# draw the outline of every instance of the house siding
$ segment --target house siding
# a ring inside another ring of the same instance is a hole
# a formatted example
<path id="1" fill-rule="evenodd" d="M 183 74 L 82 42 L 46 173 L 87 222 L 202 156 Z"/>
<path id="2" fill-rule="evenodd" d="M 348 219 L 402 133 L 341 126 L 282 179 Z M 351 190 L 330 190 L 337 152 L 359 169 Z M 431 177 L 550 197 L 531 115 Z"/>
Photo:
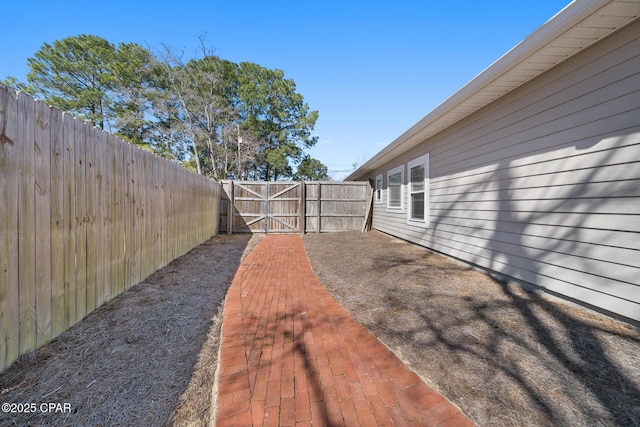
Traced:
<path id="1" fill-rule="evenodd" d="M 373 228 L 424 246 L 508 277 L 540 287 L 636 321 L 640 320 L 640 22 L 636 21 L 595 45 L 555 67 L 371 173 L 369 179 L 383 173 L 382 203 L 374 204 Z M 387 208 L 387 171 L 404 164 L 403 199 L 407 200 L 407 163 L 426 153 L 430 153 L 430 228 L 408 226 L 406 212 L 390 212 Z"/>

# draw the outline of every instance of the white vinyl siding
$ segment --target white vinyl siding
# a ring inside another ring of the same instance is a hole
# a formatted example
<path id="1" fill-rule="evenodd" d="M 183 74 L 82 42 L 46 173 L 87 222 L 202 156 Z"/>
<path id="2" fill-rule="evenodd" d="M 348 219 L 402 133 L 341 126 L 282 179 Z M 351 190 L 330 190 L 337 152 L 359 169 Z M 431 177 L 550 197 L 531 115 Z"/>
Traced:
<path id="1" fill-rule="evenodd" d="M 429 188 L 430 227 L 426 229 L 409 226 L 406 214 L 401 216 L 378 206 L 374 207 L 373 228 L 497 273 L 640 322 L 640 123 L 640 20 L 625 28 L 557 66 L 398 157 L 373 175 L 400 163 L 406 164 L 428 152 L 430 157 Z"/>
<path id="2" fill-rule="evenodd" d="M 387 209 L 391 211 L 403 211 L 403 165 L 390 170 L 387 174 Z"/>
<path id="3" fill-rule="evenodd" d="M 409 225 L 424 227 L 428 227 L 429 223 L 429 155 L 427 154 L 408 163 L 408 192 L 409 196 L 408 207 L 408 216 L 407 221 Z"/>

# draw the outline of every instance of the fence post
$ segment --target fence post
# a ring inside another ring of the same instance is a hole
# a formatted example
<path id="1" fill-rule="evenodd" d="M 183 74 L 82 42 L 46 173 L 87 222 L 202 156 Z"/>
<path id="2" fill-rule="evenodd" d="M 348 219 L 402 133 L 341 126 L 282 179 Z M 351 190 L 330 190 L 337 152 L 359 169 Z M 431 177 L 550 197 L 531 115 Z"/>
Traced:
<path id="1" fill-rule="evenodd" d="M 265 217 L 264 218 L 264 232 L 267 233 L 269 232 L 270 220 L 271 207 L 270 204 L 270 183 L 268 180 L 266 183 L 266 191 L 264 207 L 265 211 L 263 213 Z"/>
<path id="2" fill-rule="evenodd" d="M 320 181 L 316 184 L 318 185 L 317 198 L 317 233 L 321 233 L 321 189 L 322 185 Z"/>
<path id="3" fill-rule="evenodd" d="M 306 227 L 306 197 L 305 190 L 306 192 L 305 182 L 301 180 L 300 185 L 300 218 L 299 222 L 300 226 L 300 233 L 305 235 Z"/>
<path id="4" fill-rule="evenodd" d="M 371 228 L 370 222 L 372 221 L 372 216 L 374 197 L 375 189 L 372 184 L 370 179 L 365 185 L 367 190 L 366 193 L 366 201 L 364 218 L 363 222 L 363 226 L 361 232 L 369 231 Z"/>
<path id="5" fill-rule="evenodd" d="M 227 195 L 228 200 L 227 205 L 227 235 L 231 235 L 233 233 L 234 219 L 233 221 L 234 195 L 234 181 L 229 181 L 229 185 Z"/>

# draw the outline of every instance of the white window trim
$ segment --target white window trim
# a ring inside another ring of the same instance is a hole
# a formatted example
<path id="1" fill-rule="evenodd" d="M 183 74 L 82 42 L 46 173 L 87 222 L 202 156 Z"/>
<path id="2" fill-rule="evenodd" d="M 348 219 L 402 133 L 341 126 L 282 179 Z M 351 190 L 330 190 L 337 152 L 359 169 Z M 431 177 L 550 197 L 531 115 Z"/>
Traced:
<path id="1" fill-rule="evenodd" d="M 408 178 L 407 181 L 408 205 L 407 212 L 407 224 L 410 225 L 419 227 L 428 228 L 430 221 L 430 199 L 429 194 L 430 180 L 429 157 L 429 153 L 426 154 L 407 163 Z M 411 168 L 419 164 L 424 164 L 424 220 L 418 220 L 411 218 L 412 213 L 411 198 Z"/>
<path id="2" fill-rule="evenodd" d="M 383 181 L 383 174 L 380 174 L 376 176 L 375 181 L 375 185 L 374 192 L 375 190 L 374 200 L 376 204 L 382 204 L 383 202 L 383 198 L 382 194 L 384 182 Z M 380 186 L 378 188 L 378 182 Z"/>
<path id="3" fill-rule="evenodd" d="M 387 189 L 387 212 L 404 212 L 404 182 L 404 165 L 401 165 L 388 171 L 386 175 Z M 389 177 L 399 172 L 400 174 L 400 206 L 394 207 L 390 206 L 391 199 L 390 195 L 389 182 Z"/>

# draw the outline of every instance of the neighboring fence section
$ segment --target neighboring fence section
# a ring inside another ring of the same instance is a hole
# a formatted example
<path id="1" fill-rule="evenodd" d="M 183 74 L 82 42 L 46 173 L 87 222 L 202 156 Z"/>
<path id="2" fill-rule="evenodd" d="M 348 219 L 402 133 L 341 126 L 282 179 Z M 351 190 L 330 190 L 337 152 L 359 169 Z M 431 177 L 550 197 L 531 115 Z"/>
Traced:
<path id="1" fill-rule="evenodd" d="M 354 230 L 362 230 L 367 219 L 368 208 L 371 204 L 372 190 L 368 182 L 327 182 L 311 182 L 305 184 L 305 232 L 330 232 Z"/>
<path id="2" fill-rule="evenodd" d="M 219 184 L 133 146 L 29 97 L 0 84 L 0 370 L 4 369 L 21 355 L 40 346 L 78 322 L 97 307 L 217 233 L 217 221 L 221 189 Z"/>
<path id="3" fill-rule="evenodd" d="M 282 233 L 327 232 L 354 230 L 360 230 L 364 228 L 371 203 L 372 191 L 368 182 L 239 182 L 229 181 L 223 183 L 223 192 L 220 211 L 220 232 L 238 233 L 249 232 Z"/>

